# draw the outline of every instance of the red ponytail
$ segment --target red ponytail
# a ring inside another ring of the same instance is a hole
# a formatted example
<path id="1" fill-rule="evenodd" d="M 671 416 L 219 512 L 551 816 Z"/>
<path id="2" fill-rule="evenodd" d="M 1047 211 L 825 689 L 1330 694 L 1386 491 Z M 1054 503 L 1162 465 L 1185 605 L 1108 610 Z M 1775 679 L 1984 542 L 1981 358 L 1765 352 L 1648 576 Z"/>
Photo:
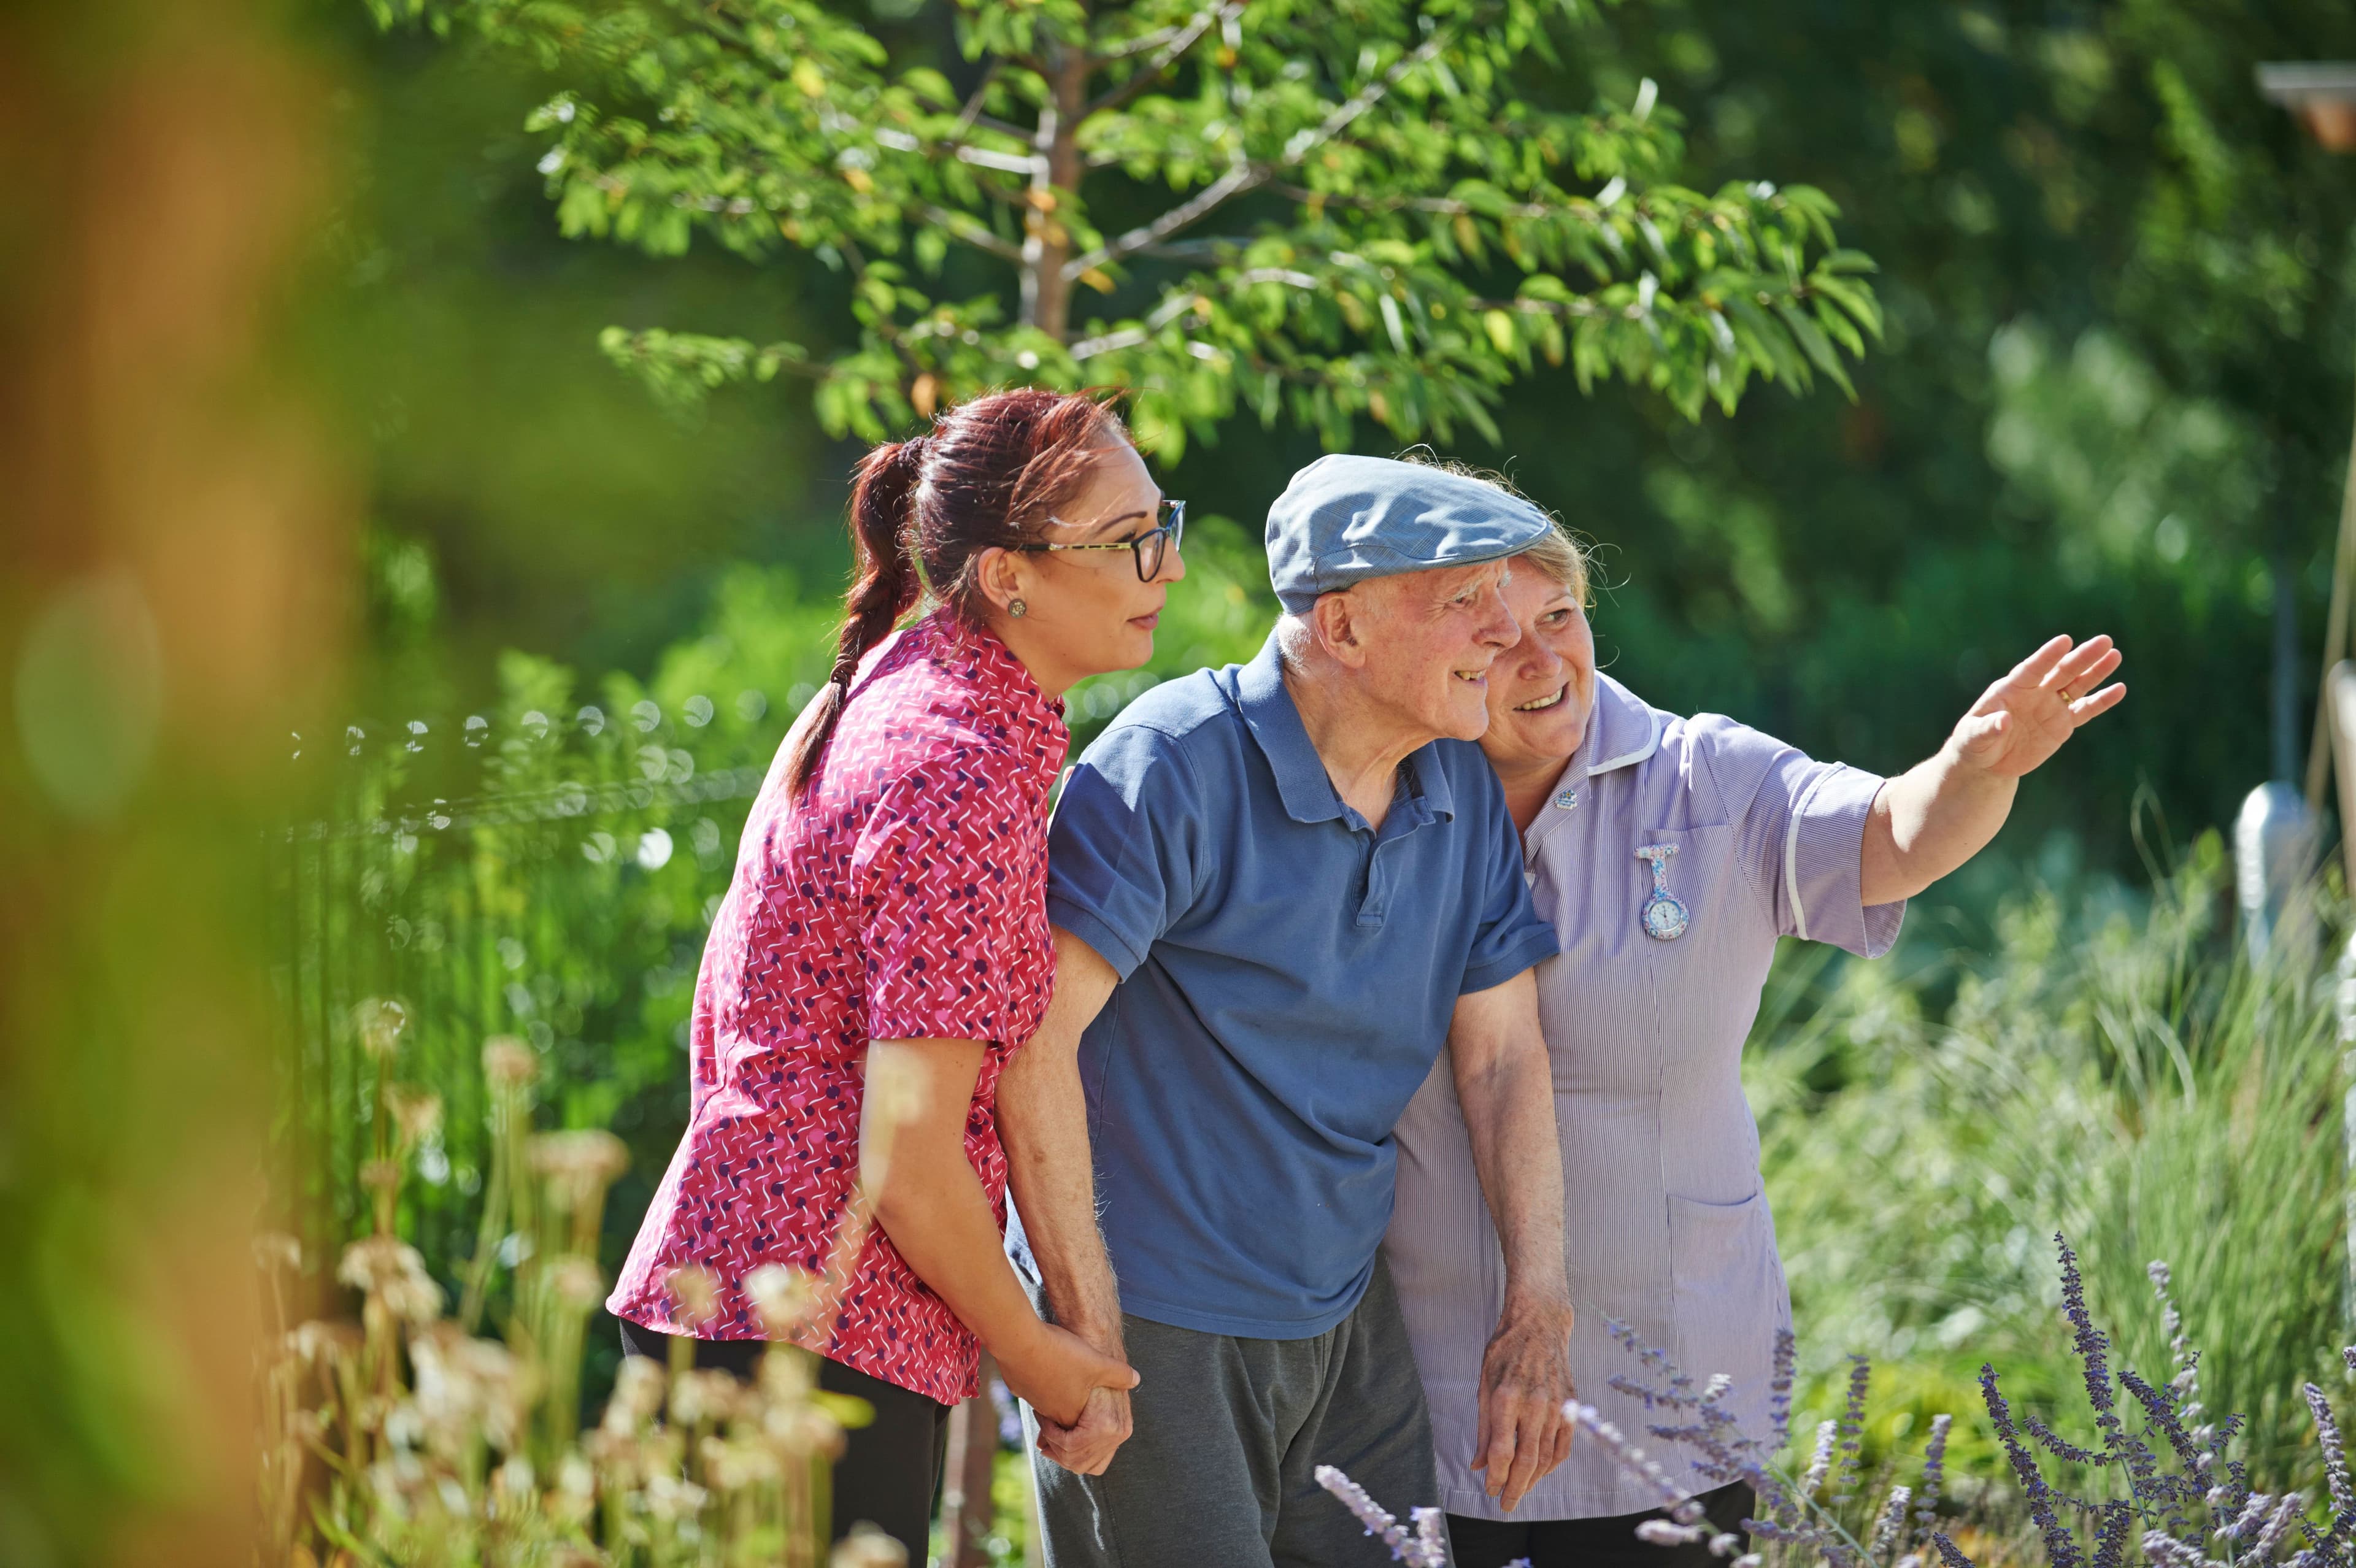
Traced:
<path id="1" fill-rule="evenodd" d="M 788 768 L 789 786 L 799 795 L 816 773 L 865 656 L 916 603 L 927 586 L 951 610 L 976 615 L 969 565 L 982 550 L 1029 543 L 1047 513 L 1074 491 L 1108 440 L 1128 441 L 1128 432 L 1102 395 L 1024 389 L 986 395 L 944 412 L 926 436 L 873 448 L 858 465 L 849 510 L 858 570 L 846 601 L 835 662 L 815 715 L 798 737 Z"/>

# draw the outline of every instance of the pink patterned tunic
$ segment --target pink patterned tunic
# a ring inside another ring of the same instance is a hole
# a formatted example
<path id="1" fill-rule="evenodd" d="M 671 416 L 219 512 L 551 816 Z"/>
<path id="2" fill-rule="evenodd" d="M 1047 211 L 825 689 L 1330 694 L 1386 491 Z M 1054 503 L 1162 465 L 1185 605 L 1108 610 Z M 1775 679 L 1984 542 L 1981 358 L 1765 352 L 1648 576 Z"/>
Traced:
<path id="1" fill-rule="evenodd" d="M 666 1279 L 675 1266 L 699 1264 L 720 1283 L 718 1317 L 701 1332 L 713 1339 L 764 1337 L 740 1281 L 769 1262 L 820 1273 L 856 1181 L 864 1065 L 870 1040 L 942 1038 L 989 1041 L 966 1126 L 966 1150 L 1003 1228 L 1006 1161 L 995 1125 L 995 1089 L 1007 1054 L 1037 1029 L 1052 988 L 1055 955 L 1044 903 L 1047 795 L 1069 743 L 1060 709 L 995 636 L 937 612 L 870 655 L 807 795 L 798 802 L 787 791 L 782 751 L 749 815 L 731 886 L 709 934 L 693 1003 L 691 1119 L 606 1306 L 619 1317 L 679 1335 Z M 978 1340 L 876 1230 L 851 1270 L 830 1339 L 811 1347 L 830 1359 L 948 1404 L 977 1392 Z"/>

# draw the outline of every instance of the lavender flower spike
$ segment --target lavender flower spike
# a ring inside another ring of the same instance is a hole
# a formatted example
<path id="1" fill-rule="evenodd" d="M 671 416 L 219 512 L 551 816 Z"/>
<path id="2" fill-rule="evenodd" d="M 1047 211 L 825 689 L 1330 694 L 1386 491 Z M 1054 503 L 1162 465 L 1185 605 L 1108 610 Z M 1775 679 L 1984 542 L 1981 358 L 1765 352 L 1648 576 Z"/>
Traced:
<path id="1" fill-rule="evenodd" d="M 1601 1417 L 1594 1407 L 1573 1401 L 1564 1407 L 1565 1415 L 1603 1445 L 1626 1472 L 1652 1486 L 1678 1525 L 1690 1525 L 1700 1516 L 1700 1506 L 1684 1489 L 1672 1481 L 1664 1469 L 1640 1448 L 1631 1444 L 1616 1425 Z"/>
<path id="2" fill-rule="evenodd" d="M 2342 1438 L 2322 1390 L 2311 1382 L 2301 1387 L 2314 1420 L 2324 1463 L 2333 1520 L 2329 1536 L 2335 1541 L 2344 1532 L 2356 1527 L 2356 1488 L 2352 1488 Z M 2349 1351 L 2352 1371 L 2356 1371 L 2356 1350 Z"/>
<path id="3" fill-rule="evenodd" d="M 2177 1540 L 2160 1531 L 2149 1531 L 2144 1535 L 2142 1544 L 2147 1558 L 2159 1568 L 2224 1568 L 2192 1545 Z"/>
<path id="4" fill-rule="evenodd" d="M 1449 1568 L 1444 1552 L 1434 1554 L 1418 1536 L 1400 1526 L 1396 1517 L 1375 1502 L 1365 1489 L 1334 1467 L 1320 1466 L 1312 1471 L 1314 1480 L 1344 1503 L 1365 1526 L 1367 1533 L 1380 1539 L 1389 1550 L 1394 1560 L 1408 1563 L 1409 1568 Z"/>
<path id="5" fill-rule="evenodd" d="M 1867 1357 L 1853 1354 L 1847 1397 L 1839 1425 L 1838 1456 L 1833 1477 L 1834 1499 L 1837 1504 L 1850 1496 L 1857 1483 L 1864 1424 L 1866 1400 L 1869 1385 L 1870 1363 Z"/>
<path id="6" fill-rule="evenodd" d="M 1803 1498 L 1813 1498 L 1820 1490 L 1832 1466 L 1837 1430 L 1835 1421 L 1827 1420 L 1819 1424 L 1816 1430 L 1814 1455 L 1802 1480 L 1800 1490 Z"/>
<path id="7" fill-rule="evenodd" d="M 1791 1406 L 1796 1367 L 1796 1339 L 1789 1328 L 1779 1328 L 1776 1335 L 1770 1387 L 1771 1452 L 1780 1452 L 1789 1440 Z"/>
<path id="8" fill-rule="evenodd" d="M 1952 1414 L 1943 1413 L 1933 1417 L 1925 1447 L 1920 1487 L 1915 1502 L 1915 1531 L 1912 1543 L 1918 1552 L 1927 1544 L 1937 1518 L 1937 1508 L 1943 1486 L 1945 1452 L 1953 1420 Z"/>
<path id="9" fill-rule="evenodd" d="M 1417 1540 L 1433 1562 L 1444 1564 L 1447 1561 L 1447 1547 L 1444 1531 L 1444 1510 L 1437 1508 L 1418 1507 L 1410 1509 Z"/>
<path id="10" fill-rule="evenodd" d="M 1878 1561 L 1886 1558 L 1901 1540 L 1912 1494 L 1910 1488 L 1901 1483 L 1892 1487 L 1876 1525 L 1869 1548 L 1870 1555 Z"/>
<path id="11" fill-rule="evenodd" d="M 2304 1514 L 2305 1499 L 2302 1494 L 2292 1490 L 2282 1496 L 2277 1507 L 2262 1530 L 2253 1549 L 2253 1555 L 2261 1563 L 2271 1561 L 2294 1524 Z"/>

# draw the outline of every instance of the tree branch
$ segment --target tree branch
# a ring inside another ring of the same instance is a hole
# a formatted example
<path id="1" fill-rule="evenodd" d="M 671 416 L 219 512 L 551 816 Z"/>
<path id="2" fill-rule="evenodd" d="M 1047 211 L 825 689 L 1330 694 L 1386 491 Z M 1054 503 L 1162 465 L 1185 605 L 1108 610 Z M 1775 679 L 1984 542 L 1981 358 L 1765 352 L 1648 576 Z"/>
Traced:
<path id="1" fill-rule="evenodd" d="M 1066 263 L 1063 275 L 1073 279 L 1109 261 L 1116 261 L 1155 244 L 1172 233 L 1204 216 L 1232 197 L 1254 187 L 1268 176 L 1264 169 L 1237 158 L 1226 173 L 1188 200 L 1165 212 L 1147 225 L 1128 231 L 1116 240 Z"/>
<path id="2" fill-rule="evenodd" d="M 969 216 L 926 202 L 918 202 L 914 208 L 917 215 L 959 241 L 1002 259 L 1018 263 L 1022 261 L 1022 250 L 1018 245 L 1002 238 Z"/>
<path id="3" fill-rule="evenodd" d="M 973 127 L 980 114 L 989 90 L 994 83 L 1002 67 L 1002 59 L 992 58 L 961 112 L 954 134 L 958 140 Z"/>
<path id="4" fill-rule="evenodd" d="M 1001 153 L 962 142 L 925 143 L 909 132 L 882 127 L 871 133 L 875 144 L 890 150 L 934 157 L 946 153 L 972 165 L 1025 176 L 1032 175 L 1038 161 L 1037 155 L 1015 155 Z"/>
<path id="5" fill-rule="evenodd" d="M 1151 336 L 1191 307 L 1198 296 L 1194 289 L 1172 292 L 1139 326 L 1119 329 L 1074 344 L 1070 351 L 1075 360 L 1083 360 L 1101 353 L 1141 345 L 1150 340 Z"/>
<path id="6" fill-rule="evenodd" d="M 1146 65 L 1142 66 L 1126 80 L 1086 106 L 1082 119 L 1102 112 L 1119 109 L 1139 96 L 1205 35 L 1215 23 L 1243 14 L 1243 5 L 1232 2 L 1200 12 L 1181 27 Z M 1098 63 L 1112 57 L 1099 56 Z"/>
<path id="7" fill-rule="evenodd" d="M 1536 203 L 1514 203 L 1496 209 L 1481 209 L 1456 198 L 1427 197 L 1378 197 L 1323 192 L 1287 183 L 1274 183 L 1269 188 L 1298 203 L 1347 207 L 1362 210 L 1390 211 L 1404 209 L 1450 216 L 1501 216 L 1533 219 L 1555 217 L 1591 218 L 1595 204 L 1576 202 L 1558 208 Z"/>
<path id="8" fill-rule="evenodd" d="M 1153 220 L 1066 264 L 1064 274 L 1067 279 L 1154 245 L 1229 199 L 1266 181 L 1274 171 L 1270 166 L 1249 164 L 1238 157 L 1227 173 L 1186 201 Z M 1330 112 L 1318 126 L 1294 134 L 1277 167 L 1295 166 L 1310 153 L 1339 133 L 1376 104 L 1410 71 L 1436 57 L 1454 37 L 1453 28 L 1442 28 Z"/>
<path id="9" fill-rule="evenodd" d="M 1339 133 L 1380 101 L 1408 72 L 1436 57 L 1453 39 L 1454 27 L 1441 27 L 1421 46 L 1400 58 L 1392 68 L 1337 107 L 1318 127 L 1296 133 L 1290 141 L 1278 167 L 1296 167 L 1310 152 Z"/>

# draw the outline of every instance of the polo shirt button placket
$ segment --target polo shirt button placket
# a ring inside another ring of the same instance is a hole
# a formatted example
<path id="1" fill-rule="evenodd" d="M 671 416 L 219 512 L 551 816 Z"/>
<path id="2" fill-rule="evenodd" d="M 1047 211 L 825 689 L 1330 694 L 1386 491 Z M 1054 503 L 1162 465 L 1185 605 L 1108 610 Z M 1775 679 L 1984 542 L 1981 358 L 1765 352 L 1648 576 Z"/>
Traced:
<path id="1" fill-rule="evenodd" d="M 1361 927 L 1379 927 L 1384 923 L 1387 909 L 1387 882 L 1383 873 L 1382 851 L 1384 842 L 1370 833 L 1370 838 L 1362 886 L 1362 899 L 1355 923 Z"/>

